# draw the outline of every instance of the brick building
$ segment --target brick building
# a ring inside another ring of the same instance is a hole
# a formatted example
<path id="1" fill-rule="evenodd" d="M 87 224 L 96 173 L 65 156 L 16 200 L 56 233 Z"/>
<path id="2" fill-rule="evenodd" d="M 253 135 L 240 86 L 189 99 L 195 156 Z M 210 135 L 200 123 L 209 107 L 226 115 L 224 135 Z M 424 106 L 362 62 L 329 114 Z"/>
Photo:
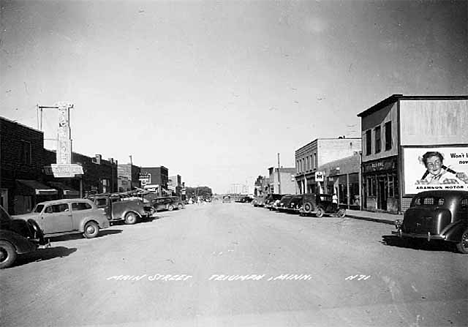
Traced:
<path id="1" fill-rule="evenodd" d="M 123 192 L 133 190 L 133 189 L 142 187 L 139 177 L 141 172 L 141 168 L 132 164 L 131 162 L 127 164 L 118 164 L 118 188 L 119 192 Z"/>
<path id="2" fill-rule="evenodd" d="M 2 117 L 0 117 L 0 189 L 1 195 L 0 204 L 11 214 L 20 214 L 30 211 L 36 203 L 57 198 L 58 194 L 57 190 L 44 184 L 42 171 L 43 169 L 43 147 L 44 143 L 43 132 L 34 129 Z"/>
<path id="3" fill-rule="evenodd" d="M 118 163 L 115 159 L 104 160 L 100 154 L 97 154 L 93 157 L 86 156 L 72 151 L 71 159 L 73 164 L 77 164 L 83 167 L 83 175 L 77 175 L 73 178 L 55 178 L 50 175 L 45 175 L 44 180 L 50 185 L 56 188 L 60 193 L 60 198 L 75 197 L 81 197 L 95 193 L 118 192 L 118 176 L 117 169 Z M 44 149 L 43 159 L 45 167 L 56 162 L 56 151 Z"/>
<path id="4" fill-rule="evenodd" d="M 160 195 L 167 194 L 169 193 L 168 188 L 168 183 L 169 179 L 168 172 L 168 168 L 163 166 L 158 167 L 141 167 L 140 174 L 139 178 L 141 183 L 144 187 L 153 189 L 158 191 Z"/>

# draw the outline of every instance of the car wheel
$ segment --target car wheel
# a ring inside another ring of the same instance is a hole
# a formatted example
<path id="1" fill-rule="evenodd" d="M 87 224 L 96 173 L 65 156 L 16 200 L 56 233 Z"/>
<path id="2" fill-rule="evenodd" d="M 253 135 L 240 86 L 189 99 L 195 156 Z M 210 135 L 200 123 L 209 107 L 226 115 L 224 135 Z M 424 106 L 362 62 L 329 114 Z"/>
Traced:
<path id="1" fill-rule="evenodd" d="M 305 213 L 308 214 L 312 212 L 313 208 L 313 207 L 312 203 L 308 202 L 306 202 L 305 204 L 304 202 L 303 208 Z"/>
<path id="2" fill-rule="evenodd" d="M 464 254 L 468 254 L 468 229 L 466 229 L 462 235 L 460 242 L 456 244 L 457 249 L 459 252 Z"/>
<path id="3" fill-rule="evenodd" d="M 341 218 L 345 217 L 346 213 L 345 209 L 339 209 L 336 214 L 338 218 L 339 217 Z"/>
<path id="4" fill-rule="evenodd" d="M 169 205 L 167 209 L 169 210 L 167 211 L 171 211 L 175 208 L 174 207 L 173 205 Z"/>
<path id="5" fill-rule="evenodd" d="M 85 225 L 83 235 L 86 238 L 92 238 L 96 237 L 99 233 L 99 228 L 97 224 L 95 222 L 91 221 Z"/>
<path id="6" fill-rule="evenodd" d="M 40 228 L 40 227 L 36 221 L 32 219 L 28 219 L 27 222 L 31 229 L 32 230 L 33 238 L 39 241 L 39 244 L 45 244 L 44 236 L 43 232 Z"/>
<path id="7" fill-rule="evenodd" d="M 137 221 L 137 215 L 135 213 L 131 212 L 130 212 L 125 215 L 125 224 L 135 224 Z"/>
<path id="8" fill-rule="evenodd" d="M 17 256 L 16 251 L 12 244 L 6 241 L 0 241 L 0 269 L 7 268 L 11 266 L 15 261 Z"/>
<path id="9" fill-rule="evenodd" d="M 178 206 L 179 211 L 180 210 L 183 209 L 183 205 L 179 203 Z"/>
<path id="10" fill-rule="evenodd" d="M 319 207 L 316 212 L 316 214 L 315 212 L 316 217 L 320 218 L 323 217 L 325 212 L 323 208 Z"/>

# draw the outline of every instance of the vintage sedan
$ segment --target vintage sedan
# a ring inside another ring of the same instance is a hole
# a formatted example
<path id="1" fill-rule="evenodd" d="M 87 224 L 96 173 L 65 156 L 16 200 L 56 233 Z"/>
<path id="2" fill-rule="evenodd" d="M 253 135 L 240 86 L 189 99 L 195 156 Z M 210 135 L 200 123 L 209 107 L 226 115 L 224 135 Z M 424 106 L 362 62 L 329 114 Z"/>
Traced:
<path id="1" fill-rule="evenodd" d="M 18 255 L 33 252 L 37 250 L 39 246 L 46 244 L 43 234 L 37 223 L 33 220 L 12 219 L 8 213 L 0 205 L 0 269 L 7 268 L 13 265 Z"/>
<path id="2" fill-rule="evenodd" d="M 341 207 L 336 203 L 334 203 L 332 195 L 328 194 L 321 194 L 309 193 L 307 194 L 303 194 L 302 204 L 299 210 L 300 215 L 307 215 L 314 214 L 316 217 L 321 218 L 326 214 L 330 214 L 339 217 L 344 217 L 346 214 L 346 209 Z"/>
<path id="3" fill-rule="evenodd" d="M 394 223 L 397 231 L 393 233 L 406 240 L 417 240 L 428 241 L 437 240 L 454 243 L 460 253 L 468 254 L 468 191 L 446 190 L 422 191 L 414 196 L 408 209 L 404 213 L 403 221 L 398 220 Z"/>
<path id="4" fill-rule="evenodd" d="M 109 222 L 104 212 L 96 207 L 96 206 L 90 199 L 62 199 L 60 200 L 48 201 L 42 202 L 37 204 L 31 213 L 13 216 L 14 219 L 22 219 L 26 220 L 31 219 L 37 223 L 45 236 L 55 236 L 73 233 L 80 233 L 87 238 L 93 238 L 98 236 L 100 229 L 109 228 Z"/>

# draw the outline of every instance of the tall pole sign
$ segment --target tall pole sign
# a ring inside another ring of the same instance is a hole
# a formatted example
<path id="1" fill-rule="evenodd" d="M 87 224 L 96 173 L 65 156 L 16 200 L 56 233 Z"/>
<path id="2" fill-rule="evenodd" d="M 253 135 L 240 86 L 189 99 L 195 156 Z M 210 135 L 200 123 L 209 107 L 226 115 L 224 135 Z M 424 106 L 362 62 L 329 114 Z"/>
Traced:
<path id="1" fill-rule="evenodd" d="M 72 151 L 71 144 L 71 133 L 69 121 L 70 121 L 70 109 L 73 108 L 73 104 L 63 103 L 58 103 L 59 120 L 57 138 L 57 142 L 56 163 L 59 165 L 71 165 L 71 155 Z"/>
<path id="2" fill-rule="evenodd" d="M 79 165 L 71 163 L 72 145 L 70 123 L 70 109 L 73 108 L 73 104 L 62 102 L 60 102 L 53 107 L 38 107 L 41 111 L 41 129 L 42 127 L 42 109 L 57 109 L 59 113 L 57 136 L 56 164 L 51 164 L 51 166 L 44 166 L 45 174 L 52 175 L 57 178 L 69 178 L 74 177 L 77 175 L 83 174 L 83 168 Z"/>

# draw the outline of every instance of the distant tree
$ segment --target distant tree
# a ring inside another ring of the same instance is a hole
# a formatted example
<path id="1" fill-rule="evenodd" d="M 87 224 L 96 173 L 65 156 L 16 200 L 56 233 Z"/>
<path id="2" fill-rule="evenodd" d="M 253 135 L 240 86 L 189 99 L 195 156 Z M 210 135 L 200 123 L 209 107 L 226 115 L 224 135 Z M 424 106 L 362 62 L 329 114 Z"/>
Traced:
<path id="1" fill-rule="evenodd" d="M 186 190 L 187 198 L 191 198 L 191 197 L 195 198 L 195 197 L 199 196 L 203 198 L 211 198 L 213 193 L 211 188 L 210 188 L 206 186 L 198 186 L 196 187 L 186 187 Z"/>

